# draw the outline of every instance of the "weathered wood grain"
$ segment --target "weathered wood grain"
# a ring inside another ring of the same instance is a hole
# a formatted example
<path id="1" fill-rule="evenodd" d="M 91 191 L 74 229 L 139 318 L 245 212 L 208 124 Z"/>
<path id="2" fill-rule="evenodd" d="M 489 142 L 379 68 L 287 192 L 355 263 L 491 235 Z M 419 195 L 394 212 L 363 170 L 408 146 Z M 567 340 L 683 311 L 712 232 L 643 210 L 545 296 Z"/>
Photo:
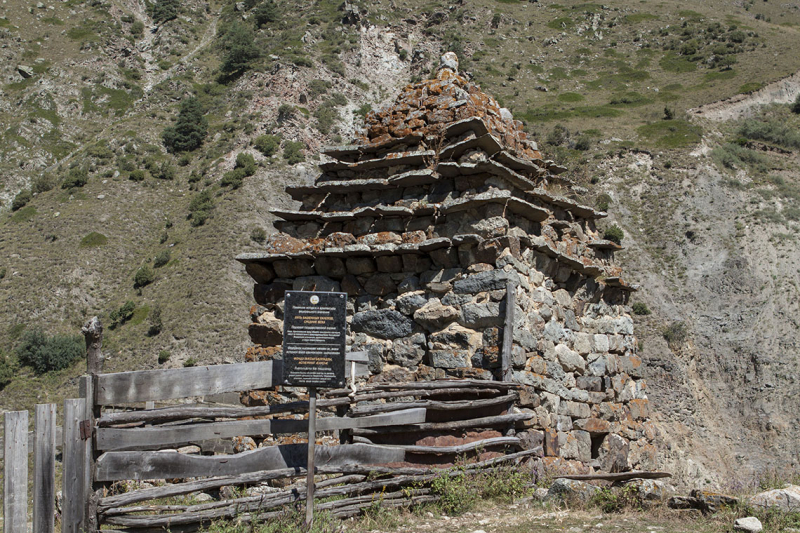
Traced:
<path id="1" fill-rule="evenodd" d="M 54 532 L 55 502 L 56 425 L 56 404 L 37 404 L 35 408 L 35 420 L 33 498 L 33 531 L 37 533 L 50 533 Z"/>
<path id="2" fill-rule="evenodd" d="M 4 533 L 27 533 L 28 475 L 28 411 L 23 411 L 4 412 L 4 498 L 3 502 L 4 514 Z"/>
<path id="3" fill-rule="evenodd" d="M 96 403 L 102 405 L 154 401 L 257 389 L 269 388 L 280 384 L 282 373 L 282 361 L 273 360 L 259 362 L 159 370 L 123 372 L 110 374 L 99 374 L 97 378 Z"/>
<path id="4" fill-rule="evenodd" d="M 391 426 L 379 428 L 357 428 L 352 430 L 353 435 L 365 436 L 389 433 L 399 433 L 442 430 L 453 430 L 458 429 L 491 427 L 499 425 L 514 423 L 521 420 L 526 420 L 535 416 L 531 413 L 516 413 L 510 414 L 444 422 L 433 422 L 404 426 Z"/>
<path id="5" fill-rule="evenodd" d="M 109 428 L 96 428 L 96 445 L 98 449 L 108 451 L 128 449 L 155 448 L 160 446 L 186 444 L 199 441 L 240 436 L 246 436 L 308 432 L 308 420 L 272 419 L 268 420 L 246 420 L 185 425 L 123 429 Z M 359 418 L 333 417 L 317 419 L 317 429 L 324 431 L 425 422 L 425 408 L 416 408 L 389 414 L 382 414 Z"/>
<path id="6" fill-rule="evenodd" d="M 559 475 L 554 478 L 560 478 L 576 480 L 594 480 L 617 481 L 625 481 L 633 479 L 656 479 L 672 477 L 672 474 L 665 472 L 633 471 L 628 472 L 616 473 L 604 473 L 576 475 Z"/>
<path id="7" fill-rule="evenodd" d="M 303 467 L 306 462 L 307 444 L 294 444 L 262 448 L 231 456 L 191 456 L 174 452 L 105 452 L 96 462 L 96 480 L 101 481 L 113 481 L 125 479 L 157 479 L 232 475 L 263 470 Z M 316 461 L 318 465 L 372 464 L 399 462 L 404 460 L 406 454 L 401 450 L 394 450 L 359 444 L 357 445 L 327 446 L 317 446 Z"/>
<path id="8" fill-rule="evenodd" d="M 506 395 L 493 398 L 474 400 L 444 401 L 426 400 L 407 402 L 399 402 L 364 405 L 357 405 L 351 409 L 351 414 L 355 416 L 389 412 L 412 408 L 424 408 L 428 410 L 441 410 L 445 411 L 452 410 L 475 409 L 508 403 L 515 401 L 520 396 L 515 391 Z"/>
<path id="9" fill-rule="evenodd" d="M 62 533 L 81 533 L 84 528 L 84 506 L 86 495 L 84 491 L 85 469 L 85 446 L 80 433 L 80 423 L 83 419 L 85 411 L 85 399 L 65 399 L 64 414 L 64 425 L 62 491 L 64 496 L 62 507 Z"/>
<path id="10" fill-rule="evenodd" d="M 403 450 L 407 453 L 416 454 L 461 454 L 470 451 L 499 446 L 508 446 L 521 447 L 521 442 L 519 438 L 513 437 L 495 437 L 455 446 L 430 446 L 408 445 L 378 445 L 386 448 Z"/>
<path id="11" fill-rule="evenodd" d="M 512 373 L 512 364 L 513 332 L 515 299 L 515 285 L 510 281 L 506 286 L 506 307 L 501 357 L 501 366 L 502 376 L 505 381 L 510 381 Z"/>

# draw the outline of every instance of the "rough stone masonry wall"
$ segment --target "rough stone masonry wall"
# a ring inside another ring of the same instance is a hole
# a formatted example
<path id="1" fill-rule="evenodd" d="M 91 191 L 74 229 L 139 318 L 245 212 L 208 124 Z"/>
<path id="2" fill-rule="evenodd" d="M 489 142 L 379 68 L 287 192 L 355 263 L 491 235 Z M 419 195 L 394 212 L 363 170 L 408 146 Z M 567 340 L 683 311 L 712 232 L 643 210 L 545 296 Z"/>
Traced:
<path id="1" fill-rule="evenodd" d="M 533 415 L 516 430 L 528 447 L 543 445 L 548 462 L 575 461 L 606 471 L 655 468 L 654 427 L 648 420 L 648 405 L 627 298 L 632 287 L 619 279 L 620 269 L 612 263 L 617 245 L 601 240 L 594 221 L 605 215 L 542 188 L 562 169 L 541 159 L 534 143 L 520 135 L 519 125 L 476 87 L 445 69 L 436 79 L 409 86 L 391 109 L 369 116 L 364 144 L 328 150 L 337 161 L 320 165 L 323 173 L 314 185 L 288 190 L 303 205 L 299 211 L 272 211 L 284 218 L 263 253 L 239 256 L 256 283 L 249 332 L 255 345 L 247 353 L 248 361 L 281 357 L 283 296 L 285 289 L 347 292 L 348 347 L 369 352 L 370 381 L 423 381 L 451 378 L 499 380 L 507 283 L 516 287 L 511 378 L 525 386 L 514 409 Z M 274 391 L 252 391 L 242 398 L 247 405 L 283 402 L 298 391 L 279 388 Z M 459 116 L 432 112 L 443 109 L 468 109 Z"/>

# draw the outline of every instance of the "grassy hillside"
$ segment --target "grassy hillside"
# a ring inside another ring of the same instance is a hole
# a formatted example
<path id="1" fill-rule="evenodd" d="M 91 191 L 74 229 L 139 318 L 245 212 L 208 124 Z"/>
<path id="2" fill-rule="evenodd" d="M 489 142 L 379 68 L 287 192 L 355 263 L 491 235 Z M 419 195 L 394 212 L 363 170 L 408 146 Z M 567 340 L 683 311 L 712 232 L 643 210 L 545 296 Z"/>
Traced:
<path id="1" fill-rule="evenodd" d="M 773 335 L 793 338 L 797 213 L 797 117 L 784 106 L 770 108 L 752 122 L 714 122 L 690 117 L 689 109 L 755 90 L 800 70 L 800 10 L 786 4 L 748 1 L 736 4 L 715 0 L 691 6 L 675 1 L 614 1 L 605 4 L 480 0 L 468 3 L 375 1 L 358 3 L 357 13 L 344 13 L 340 1 L 231 2 L 96 0 L 32 4 L 10 0 L 0 7 L 0 125 L 0 341 L 3 408 L 24 408 L 75 393 L 82 363 L 40 376 L 16 360 L 13 352 L 26 331 L 38 325 L 50 333 L 76 333 L 85 319 L 98 313 L 106 325 L 107 369 L 119 370 L 241 360 L 247 343 L 246 314 L 251 301 L 249 281 L 232 256 L 258 246 L 272 229 L 268 208 L 292 203 L 282 191 L 285 184 L 313 179 L 319 146 L 353 139 L 365 112 L 390 102 L 404 83 L 431 75 L 442 51 L 457 51 L 463 69 L 525 123 L 547 157 L 570 165 L 573 178 L 587 189 L 580 200 L 606 208 L 625 231 L 628 250 L 618 256 L 631 277 L 646 287 L 635 299 L 654 313 L 640 316 L 639 333 L 651 362 L 653 395 L 663 401 L 663 422 L 677 433 L 708 423 L 695 417 L 709 398 L 721 394 L 725 371 L 752 381 L 755 399 L 767 364 L 757 362 L 764 339 L 735 337 L 758 312 Z M 196 97 L 207 128 L 200 147 L 186 151 L 164 143 L 164 130 L 175 126 L 182 103 Z M 710 302 L 741 308 L 748 317 L 717 327 L 696 312 Z M 754 295 L 771 301 L 771 313 L 738 297 L 730 286 L 755 284 L 748 276 L 759 278 Z M 154 269 L 154 282 L 137 288 L 133 279 L 142 265 Z M 685 406 L 669 395 L 672 378 L 688 391 Z M 733 399 L 724 406 L 734 418 L 752 415 Z M 255 164 L 235 170 L 239 153 L 251 154 Z M 681 340 L 667 342 L 669 327 L 677 328 Z M 744 276 L 722 285 L 710 282 L 733 275 Z"/>

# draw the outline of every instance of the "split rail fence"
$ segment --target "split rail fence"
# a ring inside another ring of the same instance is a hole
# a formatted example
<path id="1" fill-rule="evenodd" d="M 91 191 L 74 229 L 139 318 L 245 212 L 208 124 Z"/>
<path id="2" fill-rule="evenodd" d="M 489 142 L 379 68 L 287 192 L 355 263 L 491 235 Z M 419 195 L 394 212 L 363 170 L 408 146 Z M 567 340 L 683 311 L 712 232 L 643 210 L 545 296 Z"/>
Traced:
<path id="1" fill-rule="evenodd" d="M 305 499 L 307 443 L 269 445 L 239 453 L 204 455 L 178 452 L 179 447 L 247 437 L 307 433 L 308 401 L 251 407 L 174 403 L 211 395 L 273 388 L 281 383 L 281 360 L 176 369 L 102 373 L 102 362 L 89 350 L 88 368 L 95 371 L 80 379 L 80 398 L 65 400 L 62 440 L 62 533 L 116 529 L 128 531 L 194 531 L 217 519 L 236 517 L 241 521 L 268 520 Z M 316 446 L 317 508 L 341 517 L 352 516 L 373 505 L 404 506 L 439 499 L 429 484 L 434 478 L 513 463 L 542 453 L 541 447 L 525 450 L 512 430 L 532 416 L 527 413 L 513 413 L 511 407 L 518 396 L 519 384 L 502 381 L 445 380 L 425 382 L 372 384 L 355 391 L 347 389 L 329 390 L 318 402 L 317 432 L 338 432 L 340 445 Z M 4 532 L 27 532 L 28 412 L 5 413 Z M 34 436 L 33 519 L 35 532 L 53 532 L 56 449 L 55 404 L 37 406 Z M 348 354 L 346 369 L 360 375 L 368 374 L 365 353 Z M 445 469 L 462 453 L 478 457 L 457 471 Z M 135 490 L 120 491 L 117 482 L 126 480 L 149 481 Z M 216 494 L 210 502 L 194 502 L 188 495 L 201 492 Z"/>

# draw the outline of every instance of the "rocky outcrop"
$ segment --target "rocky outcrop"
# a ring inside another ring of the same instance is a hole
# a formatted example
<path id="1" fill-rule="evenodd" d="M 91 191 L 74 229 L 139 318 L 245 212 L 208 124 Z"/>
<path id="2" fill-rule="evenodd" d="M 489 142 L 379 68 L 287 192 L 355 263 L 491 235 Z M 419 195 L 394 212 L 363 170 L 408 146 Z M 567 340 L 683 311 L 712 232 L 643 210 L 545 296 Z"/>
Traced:
<path id="1" fill-rule="evenodd" d="M 606 215 L 549 189 L 570 190 L 571 180 L 559 175 L 566 170 L 545 159 L 510 114 L 476 86 L 457 74 L 453 56 L 447 55 L 436 78 L 407 86 L 392 107 L 368 114 L 361 144 L 328 148 L 315 184 L 286 189 L 301 204 L 297 210 L 273 209 L 280 232 L 266 243 L 264 251 L 237 257 L 254 276 L 256 302 L 266 309 L 253 332 L 266 332 L 271 316 L 281 319 L 283 291 L 287 288 L 347 292 L 350 349 L 368 351 L 373 380 L 382 380 L 381 373 L 421 381 L 450 378 L 511 379 L 525 386 L 513 410 L 531 415 L 516 428 L 532 446 L 543 446 L 548 461 L 573 461 L 612 471 L 655 468 L 654 427 L 648 420 L 649 410 L 627 297 L 634 287 L 624 281 L 612 255 L 619 247 L 601 239 L 594 222 Z M 502 348 L 506 318 L 513 310 L 509 367 L 503 374 Z M 259 347 L 251 356 L 279 357 L 279 342 L 263 345 L 264 335 L 250 337 Z M 248 404 L 260 401 L 250 394 Z"/>

